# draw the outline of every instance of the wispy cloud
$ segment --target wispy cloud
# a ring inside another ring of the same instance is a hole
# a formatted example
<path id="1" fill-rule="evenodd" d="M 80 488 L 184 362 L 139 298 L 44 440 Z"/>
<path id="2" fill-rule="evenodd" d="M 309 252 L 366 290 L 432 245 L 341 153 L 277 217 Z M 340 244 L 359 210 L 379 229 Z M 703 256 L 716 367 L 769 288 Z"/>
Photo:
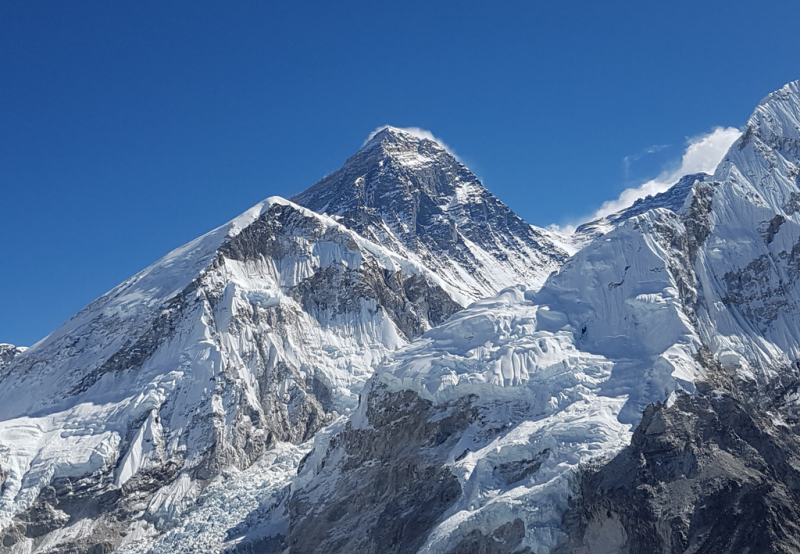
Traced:
<path id="1" fill-rule="evenodd" d="M 667 144 L 661 145 L 657 144 L 649 147 L 636 154 L 623 157 L 623 172 L 626 179 L 629 177 L 631 164 L 641 159 L 645 156 L 657 153 L 671 146 Z"/>
<path id="2" fill-rule="evenodd" d="M 638 199 L 666 191 L 684 175 L 703 172 L 712 174 L 730 147 L 741 134 L 739 129 L 732 127 L 717 127 L 708 133 L 688 139 L 688 144 L 679 163 L 670 164 L 654 179 L 648 181 L 636 187 L 624 190 L 617 199 L 605 202 L 588 220 L 593 220 L 613 213 L 630 206 Z"/>
<path id="3" fill-rule="evenodd" d="M 578 225 L 609 215 L 632 205 L 636 200 L 666 191 L 683 176 L 696 173 L 713 173 L 731 146 L 742 133 L 739 129 L 732 127 L 716 127 L 707 133 L 687 139 L 687 145 L 680 160 L 667 164 L 658 176 L 638 186 L 624 190 L 618 198 L 605 202 L 591 215 L 563 225 L 551 224 L 547 229 L 565 236 L 573 233 Z M 640 153 L 623 159 L 624 167 L 628 167 L 630 163 L 648 154 L 657 152 L 668 147 L 668 145 L 653 145 Z"/>

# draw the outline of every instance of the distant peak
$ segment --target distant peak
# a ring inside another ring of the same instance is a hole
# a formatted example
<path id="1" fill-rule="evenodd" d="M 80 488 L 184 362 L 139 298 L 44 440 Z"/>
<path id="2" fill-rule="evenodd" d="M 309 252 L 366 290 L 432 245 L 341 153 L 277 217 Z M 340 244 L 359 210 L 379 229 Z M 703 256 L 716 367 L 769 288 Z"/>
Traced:
<path id="1" fill-rule="evenodd" d="M 796 104 L 800 101 L 800 80 L 796 80 L 788 83 L 779 89 L 769 94 L 760 101 L 759 106 L 760 106 L 789 101 Z"/>

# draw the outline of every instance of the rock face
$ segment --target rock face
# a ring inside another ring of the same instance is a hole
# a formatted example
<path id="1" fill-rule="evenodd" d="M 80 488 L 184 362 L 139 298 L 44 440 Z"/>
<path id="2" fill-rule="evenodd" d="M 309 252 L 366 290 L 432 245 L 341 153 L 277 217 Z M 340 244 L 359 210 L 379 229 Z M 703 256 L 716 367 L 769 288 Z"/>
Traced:
<path id="1" fill-rule="evenodd" d="M 617 552 L 622 554 L 635 552 L 694 553 L 788 553 L 800 550 L 800 490 L 797 485 L 800 481 L 800 442 L 796 421 L 788 420 L 780 403 L 753 405 L 738 391 L 732 393 L 709 389 L 696 396 L 681 395 L 670 405 L 656 404 L 647 408 L 629 446 L 610 462 L 595 471 L 589 471 L 580 482 L 580 498 L 566 518 L 567 525 L 573 527 L 572 538 L 559 551 L 576 553 Z"/>
<path id="2" fill-rule="evenodd" d="M 293 494 L 289 506 L 291 521 L 288 544 L 292 552 L 373 552 L 414 553 L 424 544 L 425 538 L 445 512 L 451 508 L 461 494 L 460 482 L 444 464 L 447 452 L 457 443 L 460 435 L 476 417 L 468 401 L 437 407 L 410 391 L 388 394 L 371 390 L 366 399 L 370 429 L 356 428 L 351 423 L 329 443 L 329 452 L 324 460 L 306 460 L 305 464 L 318 462 L 325 477 L 316 481 L 322 489 L 342 492 L 333 503 L 319 502 L 320 493 L 315 485 Z M 403 419 L 403 425 L 395 424 L 398 417 Z M 305 476 L 301 467 L 300 480 Z"/>
<path id="3" fill-rule="evenodd" d="M 344 166 L 292 200 L 319 213 L 326 213 L 361 235 L 387 247 L 409 259 L 417 260 L 434 271 L 454 287 L 476 300 L 515 284 L 524 284 L 535 288 L 568 257 L 563 237 L 527 224 L 488 191 L 472 173 L 436 142 L 415 136 L 401 129 L 386 127 L 375 134 Z"/>
<path id="4" fill-rule="evenodd" d="M 13 345 L 9 344 L 0 344 L 0 372 L 6 366 L 10 364 L 17 356 L 27 349 L 24 347 L 17 347 Z"/>

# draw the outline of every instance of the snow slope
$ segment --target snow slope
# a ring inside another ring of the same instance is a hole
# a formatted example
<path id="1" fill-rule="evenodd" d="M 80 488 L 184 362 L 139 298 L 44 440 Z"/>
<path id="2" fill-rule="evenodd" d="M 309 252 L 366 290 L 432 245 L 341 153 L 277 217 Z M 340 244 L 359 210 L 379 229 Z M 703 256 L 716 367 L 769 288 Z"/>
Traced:
<path id="1" fill-rule="evenodd" d="M 175 480 L 201 484 L 228 467 L 247 468 L 275 441 L 303 442 L 338 413 L 354 408 L 359 391 L 377 363 L 408 340 L 460 309 L 468 301 L 427 269 L 366 240 L 332 220 L 278 198 L 270 198 L 227 225 L 175 251 L 93 303 L 57 331 L 4 368 L 0 393 L 0 466 L 5 474 L 0 504 L 0 527 L 10 529 L 17 552 L 50 545 L 23 525 L 45 502 L 42 491 L 54 482 L 70 482 L 73 489 L 57 493 L 57 504 L 98 495 L 97 490 L 75 491 L 77 482 L 121 496 L 114 506 L 127 505 L 124 521 L 136 515 L 156 490 L 169 488 Z M 101 512 L 81 536 L 120 534 L 121 529 L 108 529 Z M 63 512 L 43 526 L 54 532 L 81 517 L 76 513 Z"/>

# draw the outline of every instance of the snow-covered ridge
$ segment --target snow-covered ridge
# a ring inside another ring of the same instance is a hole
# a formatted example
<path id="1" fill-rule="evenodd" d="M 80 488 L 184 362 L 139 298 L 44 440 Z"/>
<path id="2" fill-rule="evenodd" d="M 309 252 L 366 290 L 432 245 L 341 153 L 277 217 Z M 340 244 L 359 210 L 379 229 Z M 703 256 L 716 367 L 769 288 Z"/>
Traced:
<path id="1" fill-rule="evenodd" d="M 12 532 L 20 549 L 37 548 L 37 542 L 13 521 L 24 510 L 40 510 L 42 488 L 54 481 L 80 483 L 133 500 L 148 491 L 166 490 L 145 504 L 140 515 L 155 518 L 164 503 L 183 505 L 172 496 L 216 475 L 225 467 L 247 468 L 275 441 L 302 442 L 338 413 L 350 411 L 374 366 L 406 341 L 460 309 L 469 300 L 428 269 L 367 240 L 331 219 L 274 196 L 223 226 L 174 251 L 91 304 L 69 322 L 5 368 L 0 396 L 0 462 L 5 480 L 0 500 L 0 528 L 22 529 Z M 100 513 L 98 519 L 85 522 L 93 529 L 117 528 Z M 69 513 L 55 523 L 54 532 L 71 519 Z M 150 536 L 156 531 L 149 523 L 138 531 Z M 170 509 L 172 519 L 182 511 Z"/>
<path id="2" fill-rule="evenodd" d="M 711 176 L 703 173 L 684 176 L 670 188 L 664 192 L 636 200 L 631 206 L 620 211 L 592 221 L 587 222 L 577 227 L 572 237 L 572 242 L 580 248 L 596 238 L 608 232 L 628 219 L 656 208 L 665 208 L 678 214 L 690 196 L 696 182 L 701 182 L 709 180 Z"/>

